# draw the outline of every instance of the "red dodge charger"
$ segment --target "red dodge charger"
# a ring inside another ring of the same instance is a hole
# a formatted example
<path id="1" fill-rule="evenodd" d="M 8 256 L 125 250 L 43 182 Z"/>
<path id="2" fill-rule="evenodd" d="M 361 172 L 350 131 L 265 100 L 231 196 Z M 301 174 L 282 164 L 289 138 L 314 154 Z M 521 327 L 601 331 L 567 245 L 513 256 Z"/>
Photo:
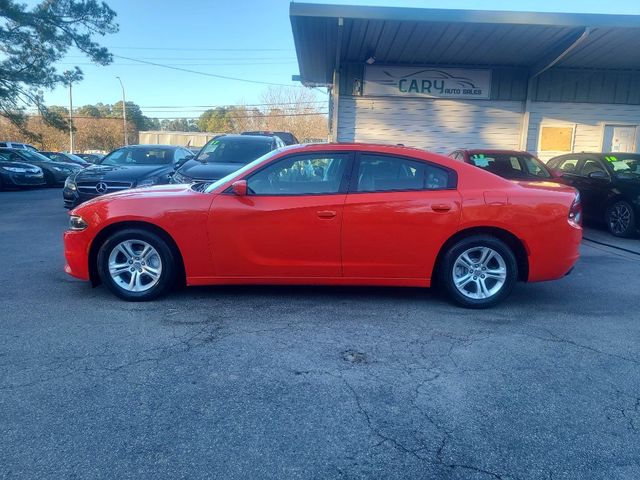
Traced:
<path id="1" fill-rule="evenodd" d="M 457 303 L 467 307 L 488 307 L 504 299 L 518 280 L 531 282 L 558 279 L 569 273 L 578 259 L 582 234 L 580 198 L 575 189 L 554 183 L 517 183 L 443 156 L 404 147 L 358 144 L 318 144 L 289 147 L 271 152 L 215 183 L 161 186 L 129 190 L 96 198 L 70 211 L 70 228 L 64 235 L 66 272 L 81 279 L 104 284 L 116 295 L 126 300 L 149 300 L 167 292 L 178 281 L 188 285 L 259 284 L 368 285 L 428 287 L 437 281 Z"/>

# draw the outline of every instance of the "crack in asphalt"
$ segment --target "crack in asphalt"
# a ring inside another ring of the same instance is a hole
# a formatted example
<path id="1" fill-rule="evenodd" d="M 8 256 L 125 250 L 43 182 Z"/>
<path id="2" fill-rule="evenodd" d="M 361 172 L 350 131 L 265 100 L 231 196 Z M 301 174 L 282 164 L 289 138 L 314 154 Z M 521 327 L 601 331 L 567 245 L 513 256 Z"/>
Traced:
<path id="1" fill-rule="evenodd" d="M 522 333 L 522 335 L 544 341 L 567 344 L 587 351 L 632 363 L 635 365 L 640 365 L 640 360 L 614 353 L 604 351 L 591 346 L 582 344 L 570 339 L 562 337 L 556 334 L 548 328 L 526 324 L 527 325 L 535 329 L 541 330 L 547 333 L 552 338 L 540 336 L 529 333 Z"/>
<path id="2" fill-rule="evenodd" d="M 111 365 L 75 367 L 75 365 L 90 359 L 115 357 L 115 354 L 98 354 L 76 355 L 65 357 L 54 357 L 54 361 L 46 365 L 40 365 L 18 371 L 39 369 L 44 371 L 38 379 L 32 381 L 9 385 L 0 385 L 0 390 L 13 390 L 21 388 L 27 388 L 51 381 L 63 379 L 78 374 L 90 375 L 96 372 L 103 372 L 102 379 L 126 369 L 147 363 L 158 363 L 173 357 L 213 343 L 227 337 L 242 335 L 252 335 L 293 329 L 293 324 L 289 323 L 280 327 L 251 330 L 236 330 L 223 333 L 223 319 L 213 318 L 195 332 L 191 332 L 178 336 L 173 335 L 174 342 L 142 350 L 136 354 L 137 358 L 113 366 Z M 45 375 L 49 372 L 57 372 L 62 368 L 69 368 L 68 372 L 51 375 Z M 65 363 L 71 363 L 67 367 Z"/>

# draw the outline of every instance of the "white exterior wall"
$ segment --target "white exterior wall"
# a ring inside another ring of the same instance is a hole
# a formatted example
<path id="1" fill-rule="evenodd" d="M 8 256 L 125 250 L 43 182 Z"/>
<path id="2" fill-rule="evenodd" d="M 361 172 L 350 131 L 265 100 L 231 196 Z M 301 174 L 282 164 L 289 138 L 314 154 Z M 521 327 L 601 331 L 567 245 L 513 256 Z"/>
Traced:
<path id="1" fill-rule="evenodd" d="M 573 142 L 573 152 L 597 152 L 608 148 L 603 146 L 604 128 L 607 124 L 633 125 L 640 126 L 640 105 L 599 104 L 587 103 L 570 103 L 536 102 L 531 104 L 531 108 L 528 134 L 527 151 L 535 153 L 543 160 L 547 160 L 553 157 L 568 152 L 542 152 L 538 151 L 540 125 L 563 125 L 574 126 L 575 130 Z"/>
<path id="2" fill-rule="evenodd" d="M 402 144 L 445 154 L 457 148 L 477 148 L 520 149 L 520 133 L 522 128 L 524 103 L 517 101 L 454 100 L 414 98 L 339 96 L 337 140 L 341 142 L 369 142 L 373 143 Z M 573 151 L 603 151 L 604 125 L 638 125 L 637 139 L 640 144 L 640 105 L 540 102 L 532 102 L 531 106 L 526 150 L 545 160 L 567 152 L 539 152 L 540 125 L 574 126 Z"/>
<path id="3" fill-rule="evenodd" d="M 522 120 L 523 103 L 518 101 L 458 100 L 385 97 L 362 97 L 340 96 L 339 107 L 338 142 L 362 142 L 400 144 L 446 154 L 458 148 L 492 148 L 519 149 Z"/>
<path id="4" fill-rule="evenodd" d="M 189 145 L 192 147 L 202 147 L 218 133 L 192 132 L 155 131 L 154 131 L 139 131 L 139 144 L 164 145 L 177 145 L 184 146 Z"/>

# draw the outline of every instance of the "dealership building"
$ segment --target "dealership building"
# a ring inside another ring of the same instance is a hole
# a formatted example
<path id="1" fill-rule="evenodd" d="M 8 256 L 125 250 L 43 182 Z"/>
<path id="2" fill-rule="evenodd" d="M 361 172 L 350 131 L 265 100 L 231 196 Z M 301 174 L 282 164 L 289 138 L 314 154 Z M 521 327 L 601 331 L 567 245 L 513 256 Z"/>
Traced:
<path id="1" fill-rule="evenodd" d="M 298 79 L 306 86 L 325 86 L 330 88 L 330 133 L 332 141 L 401 144 L 446 153 L 458 148 L 491 148 L 527 150 L 545 159 L 567 152 L 592 151 L 640 152 L 640 16 L 509 12 L 325 5 L 291 3 L 290 16 L 300 72 Z"/>

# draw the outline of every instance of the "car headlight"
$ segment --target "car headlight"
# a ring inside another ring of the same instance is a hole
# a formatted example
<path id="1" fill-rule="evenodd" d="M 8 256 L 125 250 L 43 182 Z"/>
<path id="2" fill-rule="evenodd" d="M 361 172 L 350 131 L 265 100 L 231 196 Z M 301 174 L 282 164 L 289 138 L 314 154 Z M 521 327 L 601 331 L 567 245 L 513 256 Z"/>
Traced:
<path id="1" fill-rule="evenodd" d="M 150 178 L 152 179 L 147 179 L 140 181 L 137 185 L 137 187 L 145 187 L 155 185 L 157 181 L 157 179 L 156 179 Z"/>
<path id="2" fill-rule="evenodd" d="M 2 166 L 4 167 L 0 167 L 1 168 L 4 170 L 15 173 L 26 173 L 27 171 L 26 169 L 18 167 Z"/>
<path id="3" fill-rule="evenodd" d="M 69 226 L 69 230 L 76 231 L 81 231 L 87 228 L 88 225 L 81 216 L 72 215 L 71 217 L 70 215 Z"/>
<path id="4" fill-rule="evenodd" d="M 74 180 L 73 180 L 70 175 L 65 181 L 64 188 L 68 188 L 68 189 L 73 191 L 77 190 L 77 186 Z"/>

